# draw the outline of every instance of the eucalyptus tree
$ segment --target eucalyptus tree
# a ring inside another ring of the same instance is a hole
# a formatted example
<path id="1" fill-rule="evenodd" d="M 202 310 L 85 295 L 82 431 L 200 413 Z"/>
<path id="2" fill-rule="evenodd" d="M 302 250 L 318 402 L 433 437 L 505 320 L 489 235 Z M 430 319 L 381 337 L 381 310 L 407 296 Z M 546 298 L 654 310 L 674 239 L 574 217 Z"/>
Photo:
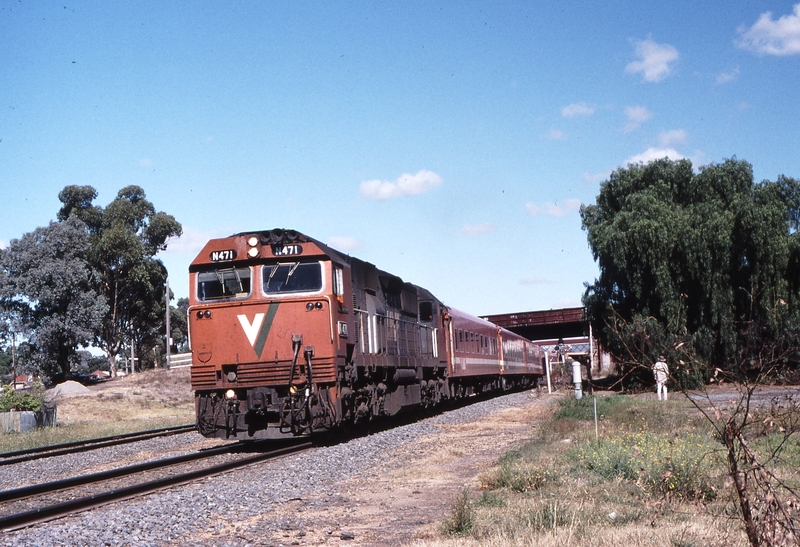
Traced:
<path id="1" fill-rule="evenodd" d="M 174 352 L 186 351 L 188 346 L 188 318 L 187 316 L 189 304 L 188 298 L 183 297 L 177 300 L 176 306 L 170 308 L 171 339 Z"/>
<path id="2" fill-rule="evenodd" d="M 800 242 L 797 231 L 800 218 L 800 183 L 782 175 L 775 181 L 754 182 L 751 164 L 734 158 L 694 170 L 690 161 L 663 159 L 616 170 L 602 185 L 595 204 L 581 207 L 582 226 L 587 232 L 589 245 L 601 273 L 587 289 L 584 298 L 596 331 L 612 349 L 620 353 L 633 342 L 620 339 L 620 324 L 640 326 L 639 331 L 656 352 L 658 336 L 678 335 L 695 346 L 699 353 L 719 366 L 731 366 L 753 336 L 774 337 L 797 332 L 800 302 Z M 652 328 L 656 323 L 662 335 Z"/>
<path id="3" fill-rule="evenodd" d="M 103 319 L 108 309 L 104 298 L 95 291 L 98 278 L 97 273 L 87 261 L 90 244 L 85 224 L 77 218 L 71 218 L 62 223 L 51 223 L 11 241 L 9 247 L 0 253 L 0 290 L 4 319 L 20 325 L 25 330 L 33 361 L 41 372 L 56 379 L 68 376 L 72 359 L 79 347 L 90 343 L 100 333 Z"/>
<path id="4" fill-rule="evenodd" d="M 122 353 L 125 342 L 139 344 L 139 353 L 149 350 L 155 343 L 153 331 L 159 329 L 164 317 L 164 289 L 167 273 L 161 261 L 155 257 L 158 252 L 166 249 L 169 238 L 182 235 L 182 227 L 173 216 L 155 210 L 142 188 L 132 185 L 121 189 L 114 200 L 104 208 L 93 205 L 98 193 L 92 186 L 66 186 L 58 196 L 63 205 L 57 217 L 62 221 L 75 217 L 85 221 L 91 246 L 88 256 L 89 262 L 98 273 L 97 289 L 104 297 L 108 307 L 102 330 L 97 339 L 98 345 L 106 352 L 112 373 L 116 372 L 116 356 Z"/>

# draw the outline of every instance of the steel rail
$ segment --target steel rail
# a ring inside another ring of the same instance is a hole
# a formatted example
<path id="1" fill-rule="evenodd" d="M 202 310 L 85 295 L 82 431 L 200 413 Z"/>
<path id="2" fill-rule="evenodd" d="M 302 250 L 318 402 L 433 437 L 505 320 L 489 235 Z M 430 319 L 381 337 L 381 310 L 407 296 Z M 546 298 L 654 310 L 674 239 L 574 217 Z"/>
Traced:
<path id="1" fill-rule="evenodd" d="M 178 434 L 196 430 L 196 426 L 192 424 L 183 425 L 136 432 L 80 441 L 76 441 L 11 452 L 0 453 L 0 466 L 14 464 L 39 459 L 91 450 L 146 440 L 153 438 Z"/>
<path id="2" fill-rule="evenodd" d="M 232 445 L 224 445 L 172 457 L 153 460 L 100 472 L 78 476 L 6 490 L 0 492 L 0 502 L 12 501 L 36 495 L 54 492 L 78 486 L 82 486 L 120 477 L 193 461 L 210 458 L 218 455 L 237 452 L 251 447 L 240 443 Z"/>
<path id="3" fill-rule="evenodd" d="M 184 484 L 231 470 L 271 459 L 289 455 L 305 450 L 314 445 L 309 440 L 303 443 L 278 449 L 248 457 L 176 475 L 169 476 L 101 493 L 87 496 L 6 516 L 0 517 L 0 530 L 6 532 L 20 529 L 34 524 L 52 520 L 72 514 L 167 488 L 173 486 Z"/>

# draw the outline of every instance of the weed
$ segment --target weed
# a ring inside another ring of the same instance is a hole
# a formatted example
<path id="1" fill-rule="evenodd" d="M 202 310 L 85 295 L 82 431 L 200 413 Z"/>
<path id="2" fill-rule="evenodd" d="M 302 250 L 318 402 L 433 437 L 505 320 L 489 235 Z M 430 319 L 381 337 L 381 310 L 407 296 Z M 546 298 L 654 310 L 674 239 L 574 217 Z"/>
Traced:
<path id="1" fill-rule="evenodd" d="M 448 519 L 444 522 L 443 529 L 446 534 L 451 535 L 468 535 L 473 527 L 475 514 L 471 502 L 468 490 L 464 489 L 452 503 L 450 515 Z"/>
<path id="2" fill-rule="evenodd" d="M 479 498 L 475 501 L 475 505 L 481 507 L 502 507 L 506 505 L 506 501 L 502 498 L 488 491 L 484 490 Z"/>
<path id="3" fill-rule="evenodd" d="M 542 532 L 550 531 L 560 527 L 566 527 L 570 526 L 574 523 L 576 515 L 574 510 L 554 500 L 538 504 L 531 508 L 526 515 L 526 526 L 535 531 Z"/>
<path id="4" fill-rule="evenodd" d="M 709 439 L 691 433 L 671 440 L 667 436 L 646 432 L 623 434 L 612 438 L 593 441 L 574 450 L 571 455 L 586 468 L 606 480 L 617 477 L 637 482 L 651 493 L 690 499 L 711 500 L 715 498 L 717 489 L 708 482 L 713 468 L 715 447 Z"/>
<path id="5" fill-rule="evenodd" d="M 554 483 L 559 479 L 554 470 L 529 463 L 520 458 L 519 453 L 513 452 L 501 459 L 498 469 L 488 477 L 486 482 L 488 487 L 492 489 L 506 488 L 520 493 L 536 491 L 547 483 Z"/>

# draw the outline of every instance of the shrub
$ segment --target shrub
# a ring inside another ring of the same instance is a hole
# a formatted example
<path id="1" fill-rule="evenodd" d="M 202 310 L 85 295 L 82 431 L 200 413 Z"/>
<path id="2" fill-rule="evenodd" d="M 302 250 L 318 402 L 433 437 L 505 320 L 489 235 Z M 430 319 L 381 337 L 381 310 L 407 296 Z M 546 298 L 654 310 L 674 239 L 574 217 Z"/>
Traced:
<path id="1" fill-rule="evenodd" d="M 37 383 L 32 390 L 14 390 L 12 385 L 7 385 L 3 386 L 0 396 L 0 412 L 17 411 L 32 411 L 37 412 L 41 410 L 44 402 L 44 391 L 42 385 Z"/>
<path id="2" fill-rule="evenodd" d="M 522 460 L 518 452 L 511 452 L 501 459 L 499 467 L 495 472 L 490 475 L 486 481 L 486 486 L 491 489 L 507 488 L 514 491 L 522 493 L 538 490 L 547 483 L 555 483 L 558 479 L 557 474 L 552 470 Z"/>
<path id="3" fill-rule="evenodd" d="M 631 434 L 623 434 L 614 438 L 594 440 L 575 450 L 574 457 L 586 468 L 605 480 L 619 478 L 634 481 L 651 493 L 688 499 L 713 500 L 716 496 L 716 489 L 708 480 L 713 468 L 715 447 L 710 440 L 695 434 L 690 434 L 671 440 L 665 436 L 646 432 Z"/>

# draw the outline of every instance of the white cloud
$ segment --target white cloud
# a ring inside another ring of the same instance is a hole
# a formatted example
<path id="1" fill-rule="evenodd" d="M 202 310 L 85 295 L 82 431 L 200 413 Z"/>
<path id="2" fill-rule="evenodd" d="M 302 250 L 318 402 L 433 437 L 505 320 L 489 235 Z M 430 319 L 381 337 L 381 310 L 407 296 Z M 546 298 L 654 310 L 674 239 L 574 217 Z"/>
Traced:
<path id="1" fill-rule="evenodd" d="M 596 184 L 605 180 L 609 178 L 613 171 L 614 170 L 609 170 L 600 173 L 592 174 L 588 173 L 584 173 L 583 176 L 584 181 L 588 184 Z"/>
<path id="2" fill-rule="evenodd" d="M 593 115 L 595 111 L 594 107 L 590 106 L 583 102 L 579 103 L 574 103 L 564 107 L 561 110 L 562 116 L 568 118 L 572 118 L 582 116 L 589 116 Z"/>
<path id="3" fill-rule="evenodd" d="M 170 238 L 168 241 L 168 246 L 166 251 L 161 252 L 165 254 L 182 254 L 186 253 L 196 255 L 210 239 L 225 237 L 231 234 L 225 233 L 211 232 L 202 230 L 189 226 L 183 225 L 182 235 L 178 238 Z"/>
<path id="4" fill-rule="evenodd" d="M 658 139 L 659 143 L 662 148 L 667 148 L 675 145 L 682 144 L 686 141 L 687 135 L 687 131 L 680 129 L 664 132 L 658 135 Z"/>
<path id="5" fill-rule="evenodd" d="M 734 81 L 739 78 L 740 70 L 737 66 L 734 70 L 728 73 L 724 73 L 718 74 L 715 78 L 715 83 L 718 85 L 722 85 Z"/>
<path id="6" fill-rule="evenodd" d="M 753 51 L 760 54 L 775 55 L 779 56 L 800 54 L 800 3 L 794 5 L 793 15 L 785 15 L 776 20 L 772 18 L 772 12 L 762 13 L 756 23 L 750 28 L 742 27 L 738 29 L 740 36 L 737 45 L 742 48 Z"/>
<path id="7" fill-rule="evenodd" d="M 461 234 L 469 236 L 479 235 L 495 231 L 497 228 L 494 224 L 490 223 L 484 223 L 476 226 L 464 225 L 461 229 Z"/>
<path id="8" fill-rule="evenodd" d="M 561 217 L 571 214 L 577 213 L 579 211 L 581 204 L 580 199 L 566 199 L 561 206 L 556 203 L 549 202 L 541 206 L 530 202 L 525 205 L 526 212 L 530 216 L 536 216 L 543 214 L 548 216 Z"/>
<path id="9" fill-rule="evenodd" d="M 653 160 L 662 159 L 666 157 L 672 160 L 684 159 L 684 156 L 680 154 L 673 148 L 659 148 L 651 147 L 639 154 L 632 156 L 625 161 L 625 164 L 648 163 Z"/>
<path id="10" fill-rule="evenodd" d="M 676 62 L 679 58 L 679 54 L 676 48 L 668 44 L 659 44 L 649 38 L 642 41 L 634 41 L 636 54 L 639 59 L 628 64 L 625 69 L 626 73 L 642 73 L 643 79 L 648 82 L 660 82 L 670 75 L 672 71 L 671 63 Z"/>
<path id="11" fill-rule="evenodd" d="M 566 136 L 562 131 L 554 129 L 551 129 L 545 136 L 546 139 L 553 140 L 562 140 L 566 139 Z"/>
<path id="12" fill-rule="evenodd" d="M 326 244 L 333 248 L 343 252 L 348 252 L 360 249 L 362 246 L 361 242 L 352 237 L 346 236 L 332 236 L 326 240 Z"/>
<path id="13" fill-rule="evenodd" d="M 406 173 L 402 175 L 394 182 L 379 180 L 371 180 L 360 183 L 360 191 L 362 196 L 370 199 L 383 200 L 400 197 L 423 194 L 438 186 L 442 183 L 442 178 L 437 174 L 431 171 L 425 170 L 421 170 L 414 175 Z"/>
<path id="14" fill-rule="evenodd" d="M 640 106 L 627 106 L 624 110 L 628 122 L 625 127 L 624 132 L 629 133 L 637 129 L 643 123 L 651 119 L 653 115 L 646 107 Z"/>
<path id="15" fill-rule="evenodd" d="M 0 249 L 4 249 L 8 247 L 8 241 L 0 239 Z"/>

